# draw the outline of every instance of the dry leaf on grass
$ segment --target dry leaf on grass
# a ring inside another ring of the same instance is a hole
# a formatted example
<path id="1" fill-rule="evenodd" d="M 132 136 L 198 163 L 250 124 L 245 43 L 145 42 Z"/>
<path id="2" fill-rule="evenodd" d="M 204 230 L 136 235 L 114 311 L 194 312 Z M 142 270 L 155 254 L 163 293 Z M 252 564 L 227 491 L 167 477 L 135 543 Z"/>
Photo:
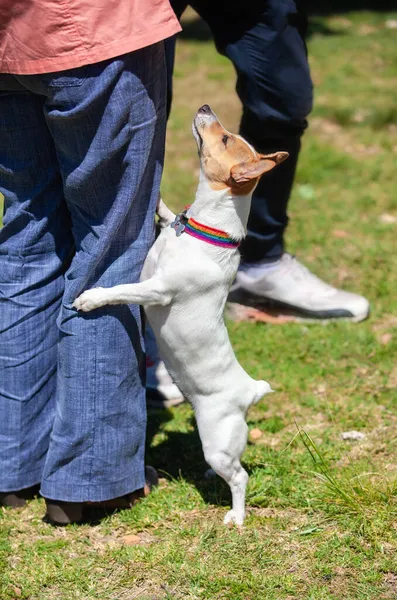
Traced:
<path id="1" fill-rule="evenodd" d="M 341 239 L 349 237 L 349 233 L 343 230 L 337 229 L 336 229 L 332 231 L 332 235 L 337 238 L 339 238 Z"/>
<path id="2" fill-rule="evenodd" d="M 286 312 L 282 309 L 274 309 L 271 307 L 264 309 L 259 309 L 234 303 L 228 303 L 226 307 L 226 317 L 237 322 L 242 321 L 249 321 L 273 324 L 283 324 L 287 322 L 296 322 L 297 318 L 293 315 L 285 314 L 281 313 Z"/>
<path id="3" fill-rule="evenodd" d="M 255 441 L 262 437 L 263 433 L 260 429 L 256 428 L 255 428 L 250 431 L 249 436 L 250 440 Z"/>
<path id="4" fill-rule="evenodd" d="M 146 533 L 142 533 L 138 535 L 134 534 L 129 534 L 124 536 L 119 540 L 122 544 L 131 546 L 138 545 L 144 545 L 149 544 L 160 541 L 158 538 Z"/>
<path id="5" fill-rule="evenodd" d="M 385 345 L 389 344 L 393 338 L 393 335 L 390 333 L 383 333 L 379 338 L 379 340 L 380 344 Z"/>
<path id="6" fill-rule="evenodd" d="M 124 536 L 121 539 L 122 543 L 126 545 L 137 545 L 142 543 L 142 542 L 141 538 L 137 535 L 131 534 Z"/>

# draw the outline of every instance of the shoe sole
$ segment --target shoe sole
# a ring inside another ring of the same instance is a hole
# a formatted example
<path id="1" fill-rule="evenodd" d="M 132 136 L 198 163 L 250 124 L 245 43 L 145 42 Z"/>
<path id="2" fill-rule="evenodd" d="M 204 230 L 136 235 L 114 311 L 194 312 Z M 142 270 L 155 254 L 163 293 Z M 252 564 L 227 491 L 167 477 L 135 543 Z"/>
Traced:
<path id="1" fill-rule="evenodd" d="M 294 322 L 298 323 L 303 322 L 309 324 L 325 324 L 331 321 L 339 321 L 360 322 L 369 317 L 369 311 L 361 314 L 355 315 L 346 310 L 342 309 L 323 311 L 312 311 L 304 309 L 300 309 L 274 300 L 264 300 L 251 297 L 244 299 L 246 303 L 232 302 L 227 302 L 225 312 L 227 318 L 235 322 L 248 321 L 260 322 L 272 324 L 282 324 Z"/>

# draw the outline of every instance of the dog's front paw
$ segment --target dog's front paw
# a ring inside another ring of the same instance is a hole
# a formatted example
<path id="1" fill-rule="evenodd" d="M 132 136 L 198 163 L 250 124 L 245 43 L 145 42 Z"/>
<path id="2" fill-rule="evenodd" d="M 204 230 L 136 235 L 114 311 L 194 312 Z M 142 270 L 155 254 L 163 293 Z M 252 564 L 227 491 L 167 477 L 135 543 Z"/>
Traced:
<path id="1" fill-rule="evenodd" d="M 226 515 L 225 516 L 223 521 L 225 525 L 232 523 L 240 526 L 243 525 L 244 519 L 244 514 L 240 514 L 236 511 L 232 509 L 232 510 L 228 511 Z"/>
<path id="2" fill-rule="evenodd" d="M 73 302 L 73 307 L 80 311 L 87 312 L 93 310 L 102 306 L 106 304 L 106 300 L 104 296 L 104 288 L 98 287 L 84 292 Z"/>

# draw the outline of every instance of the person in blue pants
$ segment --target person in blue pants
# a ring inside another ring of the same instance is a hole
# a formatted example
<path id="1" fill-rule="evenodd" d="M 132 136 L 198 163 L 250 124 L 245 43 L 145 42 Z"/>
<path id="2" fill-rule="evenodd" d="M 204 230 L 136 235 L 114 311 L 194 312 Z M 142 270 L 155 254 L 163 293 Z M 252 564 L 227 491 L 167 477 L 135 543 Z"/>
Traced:
<path id="1" fill-rule="evenodd" d="M 5 200 L 4 226 L 0 231 L 0 504 L 16 506 L 37 489 L 46 498 L 48 518 L 59 524 L 82 520 L 86 504 L 110 501 L 109 508 L 130 506 L 135 492 L 145 487 L 144 451 L 146 426 L 145 363 L 142 315 L 139 306 L 114 306 L 84 316 L 71 307 L 76 297 L 86 288 L 138 282 L 145 257 L 154 239 L 154 218 L 163 166 L 166 114 L 166 74 L 163 41 L 118 57 L 56 73 L 28 75 L 0 74 L 0 190 Z"/>
<path id="2" fill-rule="evenodd" d="M 232 0 L 225 2 L 210 0 L 173 0 L 172 5 L 179 19 L 189 3 L 209 26 L 218 52 L 228 57 L 234 65 L 237 78 L 236 90 L 243 107 L 239 133 L 260 152 L 269 153 L 278 150 L 288 151 L 290 158 L 260 181 L 253 195 L 247 236 L 241 247 L 242 261 L 228 299 L 229 308 L 238 307 L 238 312 L 230 310 L 228 315 L 238 314 L 239 320 L 250 319 L 264 307 L 275 307 L 283 313 L 295 315 L 302 319 L 348 319 L 356 322 L 365 319 L 369 313 L 369 303 L 364 297 L 332 287 L 313 274 L 296 258 L 285 251 L 284 235 L 288 222 L 287 209 L 301 145 L 301 138 L 307 126 L 307 117 L 312 108 L 313 90 L 305 42 L 308 21 L 304 2 L 297 0 Z M 161 392 L 160 398 L 166 404 L 177 404 L 182 398 L 166 373 L 154 345 L 148 345 L 150 364 L 148 381 L 151 389 Z M 171 106 L 175 42 L 175 37 L 167 41 L 168 112 Z"/>

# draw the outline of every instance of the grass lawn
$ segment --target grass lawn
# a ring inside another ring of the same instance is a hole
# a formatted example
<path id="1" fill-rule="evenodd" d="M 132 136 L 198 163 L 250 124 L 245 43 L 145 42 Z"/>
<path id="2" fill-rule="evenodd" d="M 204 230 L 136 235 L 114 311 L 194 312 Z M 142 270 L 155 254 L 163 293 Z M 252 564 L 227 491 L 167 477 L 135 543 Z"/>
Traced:
<path id="1" fill-rule="evenodd" d="M 316 90 L 315 107 L 305 139 L 290 209 L 291 222 L 287 238 L 289 251 L 297 254 L 311 269 L 334 284 L 365 294 L 372 303 L 372 318 L 361 324 L 333 323 L 326 326 L 297 324 L 281 326 L 230 323 L 229 330 L 238 358 L 251 375 L 268 380 L 277 393 L 266 398 L 249 413 L 250 442 L 243 459 L 250 476 L 247 521 L 243 530 L 225 528 L 221 522 L 230 501 L 229 490 L 219 479 L 209 483 L 202 477 L 206 468 L 189 406 L 149 415 L 148 462 L 163 471 L 160 488 L 133 510 L 111 515 L 96 526 L 85 525 L 56 529 L 43 522 L 44 502 L 36 499 L 21 511 L 0 511 L 0 600 L 157 599 L 304 600 L 390 600 L 397 597 L 397 208 L 396 185 L 397 139 L 397 68 L 396 35 L 397 13 L 359 12 L 313 17 L 308 47 Z M 240 107 L 234 91 L 234 73 L 227 60 L 219 55 L 189 12 L 187 34 L 180 40 L 176 62 L 174 107 L 169 124 L 166 168 L 162 192 L 167 203 L 178 209 L 191 201 L 197 184 L 198 162 L 190 124 L 196 108 L 208 101 L 228 128 L 237 130 Z M 343 441 L 340 433 L 356 429 L 366 435 L 361 441 Z"/>

